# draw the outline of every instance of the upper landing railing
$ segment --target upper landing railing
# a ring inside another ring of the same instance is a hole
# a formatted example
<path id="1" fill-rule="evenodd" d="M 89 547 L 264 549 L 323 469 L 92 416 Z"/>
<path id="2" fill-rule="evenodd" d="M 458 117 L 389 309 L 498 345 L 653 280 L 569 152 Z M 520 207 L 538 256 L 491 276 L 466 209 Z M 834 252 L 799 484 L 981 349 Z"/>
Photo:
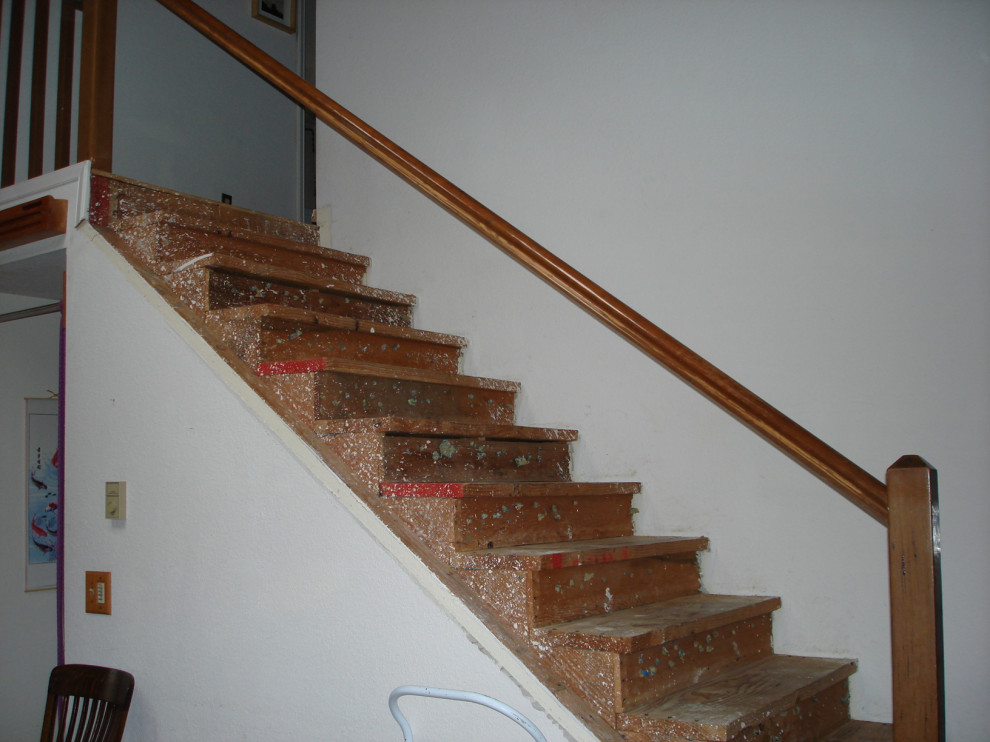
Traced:
<path id="1" fill-rule="evenodd" d="M 0 187 L 12 185 L 24 172 L 30 178 L 65 167 L 77 161 L 93 160 L 100 169 L 110 170 L 112 149 L 116 0 L 0 0 L 0 25 L 7 41 L 6 48 L 0 48 L 0 62 L 4 70 L 4 107 L 2 148 L 0 158 Z M 27 117 L 21 113 L 22 96 L 29 99 Z M 79 49 L 75 41 L 79 24 L 81 28 Z M 49 70 L 49 59 L 55 59 L 55 72 Z M 58 34 L 49 33 L 54 26 Z"/>
<path id="2" fill-rule="evenodd" d="M 895 742 L 933 742 L 944 739 L 944 705 L 941 634 L 940 548 L 935 470 L 917 456 L 905 456 L 889 468 L 885 484 L 810 433 L 486 207 L 189 0 L 157 0 L 338 133 L 384 165 L 612 329 L 838 491 L 887 528 L 889 549 Z M 110 170 L 113 63 L 106 60 L 107 39 L 114 39 L 113 19 L 116 0 L 85 0 L 94 9 L 83 16 L 96 25 L 89 34 L 92 59 L 83 62 L 79 96 L 91 99 L 85 106 L 86 122 L 80 121 L 79 157 L 94 157 L 99 168 Z"/>

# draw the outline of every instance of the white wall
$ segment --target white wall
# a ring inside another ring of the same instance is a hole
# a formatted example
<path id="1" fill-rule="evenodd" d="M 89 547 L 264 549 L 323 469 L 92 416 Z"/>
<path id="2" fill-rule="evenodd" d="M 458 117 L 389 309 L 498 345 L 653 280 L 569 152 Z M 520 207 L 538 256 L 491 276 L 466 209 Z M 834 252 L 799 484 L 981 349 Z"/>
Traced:
<path id="1" fill-rule="evenodd" d="M 0 707 L 0 742 L 17 742 L 38 737 L 44 709 L 48 676 L 56 661 L 56 598 L 54 590 L 25 593 L 26 516 L 25 511 L 25 397 L 48 398 L 50 389 L 57 391 L 59 380 L 58 367 L 60 315 L 54 314 L 0 323 L 0 441 L 0 541 Z M 26 309 L 51 302 L 28 297 L 0 294 L 0 314 Z"/>
<path id="2" fill-rule="evenodd" d="M 949 739 L 961 742 L 982 738 L 990 727 L 990 641 L 984 617 L 990 612 L 988 465 L 990 445 L 990 216 L 990 4 L 888 1 L 611 3 L 600 0 L 511 0 L 467 4 L 453 0 L 323 0 L 317 5 L 318 85 L 328 94 L 878 477 L 902 454 L 919 453 L 940 469 Z M 782 594 L 775 644 L 778 651 L 859 657 L 852 707 L 859 718 L 890 719 L 885 531 L 868 517 L 618 339 L 328 130 L 318 131 L 318 203 L 331 206 L 334 247 L 373 256 L 371 283 L 420 295 L 417 326 L 469 335 L 467 372 L 524 380 L 520 421 L 580 428 L 576 470 L 582 478 L 643 480 L 638 527 L 642 533 L 706 533 L 713 541 L 703 566 L 708 590 Z"/>
<path id="3" fill-rule="evenodd" d="M 295 218 L 300 217 L 301 174 L 299 156 L 301 122 L 295 105 L 154 0 L 129 0 L 118 4 L 117 60 L 115 90 L 113 171 L 119 175 L 217 200 L 226 192 L 237 205 Z M 250 3 L 212 0 L 198 4 L 290 69 L 299 70 L 297 34 L 288 34 L 250 17 Z"/>
<path id="4" fill-rule="evenodd" d="M 408 683 L 471 689 L 503 699 L 534 720 L 552 742 L 566 739 L 446 614 L 413 583 L 399 566 L 255 416 L 101 252 L 76 234 L 68 252 L 67 489 L 74 497 L 66 512 L 66 660 L 118 666 L 136 675 L 136 690 L 124 739 L 143 742 L 186 740 L 388 740 L 401 736 L 385 705 L 392 688 Z M 424 699 L 403 701 L 418 739 L 457 740 L 502 741 L 527 737 L 513 723 L 479 707 Z M 84 613 L 84 571 L 112 572 L 112 616 Z M 109 521 L 103 518 L 103 488 L 107 481 L 127 481 L 127 520 Z"/>

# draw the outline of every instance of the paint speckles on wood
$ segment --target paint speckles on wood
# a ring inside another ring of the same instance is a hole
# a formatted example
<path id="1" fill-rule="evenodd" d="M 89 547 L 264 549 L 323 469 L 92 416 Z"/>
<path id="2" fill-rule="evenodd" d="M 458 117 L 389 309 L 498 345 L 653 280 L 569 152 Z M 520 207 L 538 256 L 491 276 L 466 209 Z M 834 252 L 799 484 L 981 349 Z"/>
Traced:
<path id="1" fill-rule="evenodd" d="M 318 417 L 326 419 L 338 418 L 395 416 L 421 419 L 487 423 L 512 422 L 514 415 L 514 392 L 400 378 L 388 378 L 342 372 L 320 372 L 318 383 Z"/>
<path id="2" fill-rule="evenodd" d="M 618 655 L 620 684 L 618 695 L 619 704 L 615 711 L 621 712 L 661 699 L 669 694 L 698 682 L 716 677 L 734 667 L 772 654 L 771 627 L 769 616 L 750 621 L 738 622 L 662 644 L 644 651 Z"/>
<path id="3" fill-rule="evenodd" d="M 567 481 L 570 475 L 568 443 L 559 442 L 513 441 L 492 441 L 482 438 L 451 438 L 390 436 L 386 441 L 384 449 L 386 480 L 391 481 L 465 481 L 474 482 L 497 481 Z"/>
<path id="4" fill-rule="evenodd" d="M 659 558 L 645 558 L 610 563 L 540 571 L 534 574 L 534 591 L 533 624 L 539 626 L 566 621 L 592 614 L 601 614 L 697 592 L 700 586 L 698 568 L 693 562 L 673 562 Z"/>
<path id="5" fill-rule="evenodd" d="M 454 525 L 455 547 L 458 551 L 508 546 L 538 542 L 557 542 L 631 535 L 630 496 L 594 497 L 530 498 L 465 498 L 457 500 Z"/>
<path id="6" fill-rule="evenodd" d="M 805 742 L 828 733 L 830 741 L 874 738 L 839 736 L 848 713 L 847 675 L 854 669 L 850 662 L 772 656 L 769 618 L 779 599 L 701 595 L 696 553 L 708 546 L 704 537 L 633 537 L 632 506 L 639 484 L 570 482 L 573 431 L 515 425 L 516 382 L 459 375 L 463 338 L 411 328 L 415 297 L 363 284 L 368 259 L 322 248 L 314 227 L 95 173 L 91 218 L 97 229 L 365 501 L 391 529 L 500 635 L 507 645 L 603 739 L 641 742 L 714 740 L 740 742 Z"/>

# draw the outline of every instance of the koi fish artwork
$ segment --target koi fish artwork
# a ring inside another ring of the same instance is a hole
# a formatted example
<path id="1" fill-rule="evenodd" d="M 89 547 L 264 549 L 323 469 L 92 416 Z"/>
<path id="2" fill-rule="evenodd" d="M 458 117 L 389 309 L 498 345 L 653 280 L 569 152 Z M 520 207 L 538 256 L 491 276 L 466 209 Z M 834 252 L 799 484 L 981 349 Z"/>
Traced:
<path id="1" fill-rule="evenodd" d="M 46 518 L 42 520 L 43 525 L 39 525 L 39 518 L 37 517 L 31 519 L 30 525 L 33 544 L 45 554 L 54 553 L 57 543 L 57 522 L 52 518 Z"/>
<path id="2" fill-rule="evenodd" d="M 25 586 L 28 591 L 55 588 L 59 545 L 60 485 L 59 421 L 56 401 L 29 398 L 26 402 L 27 412 L 27 456 L 25 476 L 26 500 L 25 544 L 26 554 Z"/>

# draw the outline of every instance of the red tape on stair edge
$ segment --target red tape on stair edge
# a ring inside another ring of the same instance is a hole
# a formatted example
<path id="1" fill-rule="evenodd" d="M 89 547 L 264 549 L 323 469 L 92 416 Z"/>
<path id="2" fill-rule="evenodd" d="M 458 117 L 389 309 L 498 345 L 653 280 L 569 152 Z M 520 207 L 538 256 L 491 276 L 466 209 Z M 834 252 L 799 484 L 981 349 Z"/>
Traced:
<path id="1" fill-rule="evenodd" d="M 258 375 L 265 376 L 299 373 L 305 373 L 325 370 L 327 363 L 326 359 L 313 359 L 311 360 L 286 361 L 258 363 L 255 368 Z"/>
<path id="2" fill-rule="evenodd" d="M 463 485 L 459 483 L 416 483 L 394 482 L 383 482 L 380 486 L 380 492 L 383 497 L 406 497 L 463 498 Z"/>

